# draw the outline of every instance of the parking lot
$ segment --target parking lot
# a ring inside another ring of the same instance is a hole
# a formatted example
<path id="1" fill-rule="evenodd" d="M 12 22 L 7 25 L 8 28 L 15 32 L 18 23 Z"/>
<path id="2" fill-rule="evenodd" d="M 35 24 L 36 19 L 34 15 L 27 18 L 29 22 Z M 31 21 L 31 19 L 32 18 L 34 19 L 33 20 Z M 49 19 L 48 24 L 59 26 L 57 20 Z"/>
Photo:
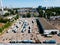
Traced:
<path id="1" fill-rule="evenodd" d="M 28 18 L 30 19 L 26 18 L 21 18 L 17 20 L 16 23 L 13 24 L 8 30 L 9 31 L 7 31 L 1 36 L 0 37 L 0 42 L 2 42 L 6 43 L 12 41 L 19 41 L 26 40 L 30 40 L 34 42 L 38 41 L 37 36 L 36 38 L 36 34 L 39 33 L 38 30 L 38 29 L 35 18 Z"/>
<path id="2" fill-rule="evenodd" d="M 59 41 L 60 37 L 56 36 L 58 35 L 53 35 L 53 36 L 48 38 L 48 37 L 41 36 L 41 33 L 40 35 L 39 30 L 36 22 L 36 18 L 21 18 L 17 20 L 5 33 L 0 36 L 0 43 L 9 43 L 13 42 L 16 43 L 20 43 L 24 41 L 24 42 L 28 42 L 32 43 L 30 42 L 37 43 L 42 43 L 47 40 L 48 41 L 52 40 L 55 41 L 57 42 L 55 43 L 60 43 L 60 39 Z"/>

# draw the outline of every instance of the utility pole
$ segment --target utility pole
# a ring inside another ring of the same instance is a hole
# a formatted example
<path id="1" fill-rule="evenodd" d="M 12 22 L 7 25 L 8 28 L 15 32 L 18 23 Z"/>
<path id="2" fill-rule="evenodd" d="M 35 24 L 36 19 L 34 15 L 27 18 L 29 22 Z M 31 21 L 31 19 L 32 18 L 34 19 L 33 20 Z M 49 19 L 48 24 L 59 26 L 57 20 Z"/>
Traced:
<path id="1" fill-rule="evenodd" d="M 0 0 L 0 6 L 2 11 L 1 15 L 3 15 L 3 11 L 4 13 L 3 8 L 2 0 Z"/>

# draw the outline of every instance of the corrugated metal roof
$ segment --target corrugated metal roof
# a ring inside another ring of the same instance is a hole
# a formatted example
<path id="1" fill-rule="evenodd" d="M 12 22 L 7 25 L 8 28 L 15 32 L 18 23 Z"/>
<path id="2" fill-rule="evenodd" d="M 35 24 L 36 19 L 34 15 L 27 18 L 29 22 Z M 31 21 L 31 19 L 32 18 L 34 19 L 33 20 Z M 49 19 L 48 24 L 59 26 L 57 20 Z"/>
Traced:
<path id="1" fill-rule="evenodd" d="M 56 29 L 56 27 L 51 24 L 44 18 L 39 18 L 39 20 L 45 30 Z"/>

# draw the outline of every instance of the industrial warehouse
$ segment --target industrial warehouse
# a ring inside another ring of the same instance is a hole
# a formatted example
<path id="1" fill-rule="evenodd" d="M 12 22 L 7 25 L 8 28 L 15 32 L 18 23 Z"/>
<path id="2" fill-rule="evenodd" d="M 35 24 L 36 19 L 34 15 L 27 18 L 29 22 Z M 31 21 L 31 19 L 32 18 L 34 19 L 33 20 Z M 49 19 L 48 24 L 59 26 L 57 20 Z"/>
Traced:
<path id="1" fill-rule="evenodd" d="M 47 35 L 50 34 L 59 34 L 59 30 L 54 26 L 47 21 L 47 20 L 43 18 L 40 18 L 38 19 L 41 24 L 42 27 L 45 35 L 46 33 Z"/>

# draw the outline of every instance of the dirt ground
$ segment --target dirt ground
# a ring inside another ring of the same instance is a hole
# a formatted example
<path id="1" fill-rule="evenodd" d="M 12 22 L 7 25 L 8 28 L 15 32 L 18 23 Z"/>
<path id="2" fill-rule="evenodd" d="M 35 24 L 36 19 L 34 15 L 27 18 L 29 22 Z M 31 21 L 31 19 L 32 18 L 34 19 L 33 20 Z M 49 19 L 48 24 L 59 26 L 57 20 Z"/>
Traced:
<path id="1" fill-rule="evenodd" d="M 0 23 L 0 27 L 4 26 L 4 23 Z"/>

